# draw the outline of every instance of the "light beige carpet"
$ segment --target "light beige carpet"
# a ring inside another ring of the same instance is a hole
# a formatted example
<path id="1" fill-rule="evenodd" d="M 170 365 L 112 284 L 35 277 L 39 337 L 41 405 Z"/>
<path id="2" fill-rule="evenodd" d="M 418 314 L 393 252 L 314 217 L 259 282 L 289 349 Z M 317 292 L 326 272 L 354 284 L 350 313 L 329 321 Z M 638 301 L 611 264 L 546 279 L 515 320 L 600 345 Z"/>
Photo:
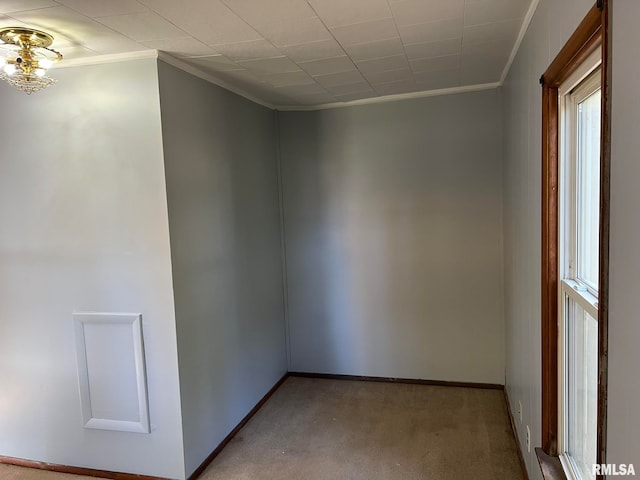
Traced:
<path id="1" fill-rule="evenodd" d="M 502 391 L 465 388 L 316 379 L 290 377 L 265 405 L 228 445 L 201 476 L 201 480 L 330 480 L 342 479 L 427 480 L 519 480 L 523 477 Z"/>
<path id="2" fill-rule="evenodd" d="M 290 377 L 228 445 L 201 476 L 200 480 L 443 480 L 519 480 L 523 479 L 502 391 L 464 388 L 315 379 Z M 4 465 L 0 465 L 0 480 L 79 480 L 88 478 Z"/>

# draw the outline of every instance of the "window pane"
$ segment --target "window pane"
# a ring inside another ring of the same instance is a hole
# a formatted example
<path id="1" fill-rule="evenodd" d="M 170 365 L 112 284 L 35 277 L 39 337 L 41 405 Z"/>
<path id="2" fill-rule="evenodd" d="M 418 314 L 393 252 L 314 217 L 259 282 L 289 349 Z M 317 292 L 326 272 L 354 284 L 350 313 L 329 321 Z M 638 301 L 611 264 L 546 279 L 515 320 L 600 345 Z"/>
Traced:
<path id="1" fill-rule="evenodd" d="M 578 171 L 577 226 L 577 277 L 597 291 L 598 285 L 599 241 L 599 196 L 600 174 L 600 132 L 601 110 L 601 90 L 597 91 L 578 104 L 578 146 L 577 167 Z"/>
<path id="2" fill-rule="evenodd" d="M 574 301 L 567 299 L 568 314 L 567 369 L 568 384 L 567 395 L 568 452 L 583 479 L 593 479 L 592 465 L 596 463 L 597 411 L 598 322 Z"/>

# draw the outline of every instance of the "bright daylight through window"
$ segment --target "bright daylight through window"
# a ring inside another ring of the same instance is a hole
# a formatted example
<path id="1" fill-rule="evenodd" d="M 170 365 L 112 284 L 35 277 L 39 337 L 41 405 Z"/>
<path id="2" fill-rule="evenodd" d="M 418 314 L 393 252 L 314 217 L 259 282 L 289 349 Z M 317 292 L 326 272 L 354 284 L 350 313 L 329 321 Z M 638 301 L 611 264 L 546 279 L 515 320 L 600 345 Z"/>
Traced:
<path id="1" fill-rule="evenodd" d="M 562 128 L 561 133 L 560 193 L 559 302 L 560 327 L 559 332 L 559 450 L 561 461 L 568 477 L 577 480 L 594 480 L 593 466 L 597 461 L 598 375 L 598 306 L 600 175 L 601 95 L 601 78 L 599 56 L 590 58 L 559 90 Z"/>

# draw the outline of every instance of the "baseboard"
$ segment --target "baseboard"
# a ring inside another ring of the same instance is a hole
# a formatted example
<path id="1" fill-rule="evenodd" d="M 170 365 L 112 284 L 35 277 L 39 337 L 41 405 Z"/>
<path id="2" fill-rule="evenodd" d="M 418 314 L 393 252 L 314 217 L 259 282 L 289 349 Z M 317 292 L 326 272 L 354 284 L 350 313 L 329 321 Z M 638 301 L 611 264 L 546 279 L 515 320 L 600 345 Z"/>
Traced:
<path id="1" fill-rule="evenodd" d="M 506 386 L 505 385 L 504 392 L 505 400 L 506 404 L 511 427 L 515 440 L 519 459 L 524 476 L 525 480 L 529 480 L 528 472 L 526 466 L 525 460 L 524 460 L 522 447 L 519 439 L 514 418 L 512 412 Z"/>
<path id="2" fill-rule="evenodd" d="M 402 378 L 388 377 L 355 376 L 351 375 L 343 375 L 316 373 L 300 372 L 289 372 L 289 376 L 296 377 L 357 381 L 394 383 L 439 386 L 474 388 L 500 390 L 504 390 L 504 385 L 487 383 L 464 382 L 446 381 Z"/>
<path id="3" fill-rule="evenodd" d="M 168 480 L 164 478 L 151 476 L 107 471 L 80 467 L 68 466 L 17 458 L 0 456 L 0 463 L 49 471 L 53 472 L 88 476 L 93 477 L 104 478 L 114 480 Z"/>
<path id="4" fill-rule="evenodd" d="M 224 448 L 233 438 L 261 408 L 284 382 L 289 377 L 289 373 L 286 373 L 264 396 L 227 436 L 222 441 L 188 478 L 188 480 L 194 480 L 202 474 L 213 460 L 217 457 Z"/>

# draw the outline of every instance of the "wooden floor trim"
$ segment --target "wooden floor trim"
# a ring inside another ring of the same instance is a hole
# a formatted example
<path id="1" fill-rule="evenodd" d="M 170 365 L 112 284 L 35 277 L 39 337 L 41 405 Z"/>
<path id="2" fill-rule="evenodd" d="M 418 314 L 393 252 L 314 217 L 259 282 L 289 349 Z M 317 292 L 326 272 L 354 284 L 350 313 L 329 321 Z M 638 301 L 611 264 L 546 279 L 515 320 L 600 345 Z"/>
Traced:
<path id="1" fill-rule="evenodd" d="M 289 376 L 296 377 L 341 380 L 355 381 L 378 382 L 393 383 L 438 386 L 489 389 L 498 390 L 504 390 L 504 385 L 488 383 L 460 382 L 417 379 L 386 377 L 356 376 L 350 375 L 343 375 L 316 373 L 299 372 L 289 372 Z"/>
<path id="2" fill-rule="evenodd" d="M 286 373 L 265 395 L 243 419 L 239 423 L 222 441 L 200 465 L 188 478 L 188 480 L 194 480 L 200 476 L 206 469 L 209 465 L 220 453 L 233 438 L 248 422 L 260 409 L 286 380 L 290 374 Z"/>
<path id="3" fill-rule="evenodd" d="M 524 459 L 522 447 L 518 435 L 515 420 L 512 411 L 507 389 L 505 386 L 504 391 L 504 396 L 506 404 L 511 427 L 514 437 L 516 444 L 518 455 L 519 460 L 524 476 L 524 480 L 529 480 L 529 478 L 525 460 Z"/>
<path id="4" fill-rule="evenodd" d="M 168 480 L 166 478 L 126 473 L 116 472 L 87 468 L 55 464 L 18 458 L 4 456 L 0 456 L 0 463 L 60 473 L 79 475 L 116 480 Z"/>

